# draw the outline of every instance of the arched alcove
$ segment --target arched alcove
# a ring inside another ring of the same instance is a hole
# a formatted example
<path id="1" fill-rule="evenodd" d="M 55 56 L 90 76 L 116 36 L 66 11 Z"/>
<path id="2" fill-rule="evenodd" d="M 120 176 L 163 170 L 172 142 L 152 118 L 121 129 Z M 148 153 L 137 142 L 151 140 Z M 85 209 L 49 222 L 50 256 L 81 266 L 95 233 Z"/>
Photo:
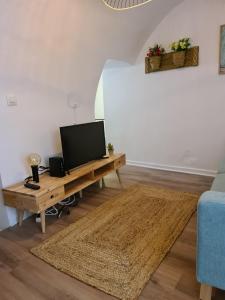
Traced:
<path id="1" fill-rule="evenodd" d="M 110 82 L 105 78 L 105 74 L 111 71 L 115 70 L 119 70 L 119 71 L 124 68 L 128 68 L 132 65 L 125 61 L 108 59 L 105 63 L 98 84 L 96 93 L 95 104 L 95 121 L 104 120 L 105 124 L 105 128 L 106 142 L 108 143 L 115 142 L 115 147 L 117 151 L 120 151 L 117 144 L 116 145 L 116 141 L 111 139 L 112 135 L 111 124 L 109 119 L 108 116 L 113 115 L 113 118 L 116 118 L 116 116 L 119 111 L 119 107 L 115 110 L 111 111 L 111 106 L 106 102 L 104 90 L 105 85 L 110 85 Z"/>
<path id="2" fill-rule="evenodd" d="M 103 73 L 102 73 L 99 80 L 98 84 L 97 89 L 95 100 L 95 120 L 104 120 L 104 88 L 103 77 Z"/>

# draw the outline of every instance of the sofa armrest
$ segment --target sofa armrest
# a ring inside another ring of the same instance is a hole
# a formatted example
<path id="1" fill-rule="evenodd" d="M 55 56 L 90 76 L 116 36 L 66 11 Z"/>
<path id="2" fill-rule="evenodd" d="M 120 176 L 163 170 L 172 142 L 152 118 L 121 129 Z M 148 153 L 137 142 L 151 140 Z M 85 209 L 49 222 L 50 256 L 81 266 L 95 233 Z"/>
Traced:
<path id="1" fill-rule="evenodd" d="M 200 198 L 198 205 L 197 218 L 198 222 L 197 223 L 197 277 L 199 282 L 225 290 L 225 193 L 221 192 L 209 191 L 203 194 Z"/>
<path id="2" fill-rule="evenodd" d="M 220 174 L 224 174 L 225 172 L 225 157 L 224 159 L 220 161 L 218 169 L 218 173 Z"/>
<path id="3" fill-rule="evenodd" d="M 198 203 L 198 210 L 201 209 L 202 204 L 203 206 L 207 203 L 210 204 L 216 204 L 225 205 L 225 192 L 211 191 L 206 191 L 208 192 L 204 192 L 201 196 Z M 224 184 L 225 186 L 225 183 Z"/>

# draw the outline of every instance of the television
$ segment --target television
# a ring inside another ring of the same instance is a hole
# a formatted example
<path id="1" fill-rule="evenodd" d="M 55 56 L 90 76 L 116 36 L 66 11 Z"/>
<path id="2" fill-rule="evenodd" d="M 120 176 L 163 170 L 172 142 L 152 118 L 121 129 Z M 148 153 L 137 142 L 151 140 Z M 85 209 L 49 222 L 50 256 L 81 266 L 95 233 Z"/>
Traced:
<path id="1" fill-rule="evenodd" d="M 86 163 L 90 161 L 99 159 L 103 158 L 106 154 L 105 136 L 104 129 L 104 121 L 95 122 L 75 125 L 70 126 L 60 127 L 60 131 L 65 171 L 68 171 L 78 166 Z"/>

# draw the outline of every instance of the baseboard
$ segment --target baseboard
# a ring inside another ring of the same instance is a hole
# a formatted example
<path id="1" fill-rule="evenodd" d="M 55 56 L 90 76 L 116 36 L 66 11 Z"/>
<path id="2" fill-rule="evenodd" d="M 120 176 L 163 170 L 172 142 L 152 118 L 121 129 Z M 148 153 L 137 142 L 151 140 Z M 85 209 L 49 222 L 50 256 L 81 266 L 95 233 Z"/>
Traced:
<path id="1" fill-rule="evenodd" d="M 213 170 L 200 169 L 187 167 L 174 166 L 170 165 L 159 164 L 144 162 L 127 160 L 126 163 L 127 165 L 155 169 L 170 171 L 183 173 L 199 175 L 215 177 L 217 173 L 217 171 Z"/>

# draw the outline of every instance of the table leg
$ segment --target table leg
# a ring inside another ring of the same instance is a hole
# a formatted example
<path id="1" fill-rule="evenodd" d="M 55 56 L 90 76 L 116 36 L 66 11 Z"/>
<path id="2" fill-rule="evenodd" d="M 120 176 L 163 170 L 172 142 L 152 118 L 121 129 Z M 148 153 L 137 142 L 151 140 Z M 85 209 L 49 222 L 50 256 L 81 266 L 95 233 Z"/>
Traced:
<path id="1" fill-rule="evenodd" d="M 45 230 L 46 225 L 45 224 L 45 211 L 43 211 L 40 213 L 41 219 L 41 223 L 42 233 L 43 233 L 47 232 Z"/>
<path id="2" fill-rule="evenodd" d="M 99 188 L 102 189 L 106 186 L 105 185 L 104 177 L 102 177 L 99 181 Z"/>
<path id="3" fill-rule="evenodd" d="M 122 187 L 122 182 L 120 174 L 118 168 L 116 171 L 116 174 L 118 178 L 120 184 Z"/>
<path id="4" fill-rule="evenodd" d="M 24 214 L 24 210 L 22 210 L 18 209 L 18 220 L 19 226 L 23 226 L 22 225 Z"/>
<path id="5" fill-rule="evenodd" d="M 102 188 L 105 188 L 106 187 L 104 177 L 102 177 Z"/>
<path id="6" fill-rule="evenodd" d="M 102 180 L 101 178 L 98 182 L 100 190 L 101 189 L 103 188 L 102 184 Z"/>
<path id="7" fill-rule="evenodd" d="M 80 189 L 79 194 L 80 199 L 84 198 L 83 197 L 83 191 L 81 190 Z"/>

